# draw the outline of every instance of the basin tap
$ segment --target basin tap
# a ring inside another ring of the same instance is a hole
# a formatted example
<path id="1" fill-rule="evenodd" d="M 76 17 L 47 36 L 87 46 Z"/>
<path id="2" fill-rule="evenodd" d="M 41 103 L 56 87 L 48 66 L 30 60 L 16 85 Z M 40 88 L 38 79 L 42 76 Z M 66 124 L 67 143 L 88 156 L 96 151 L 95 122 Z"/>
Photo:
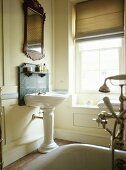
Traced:
<path id="1" fill-rule="evenodd" d="M 38 95 L 42 95 L 41 94 L 45 95 L 47 93 L 45 92 L 40 92 L 42 91 L 38 92 Z"/>
<path id="2" fill-rule="evenodd" d="M 46 91 L 47 90 L 43 89 L 38 91 L 38 95 L 45 94 L 46 94 Z"/>

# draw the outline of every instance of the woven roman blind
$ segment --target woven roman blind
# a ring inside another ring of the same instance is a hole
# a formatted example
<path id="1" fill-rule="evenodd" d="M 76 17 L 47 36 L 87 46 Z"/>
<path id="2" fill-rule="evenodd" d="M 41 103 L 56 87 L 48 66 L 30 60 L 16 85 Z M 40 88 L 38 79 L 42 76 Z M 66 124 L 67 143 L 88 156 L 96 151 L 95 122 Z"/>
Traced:
<path id="1" fill-rule="evenodd" d="M 124 0 L 88 0 L 88 1 L 77 3 L 75 7 L 76 11 L 76 30 L 75 37 L 78 39 L 82 38 L 95 37 L 99 36 L 108 35 L 123 34 L 124 30 Z"/>

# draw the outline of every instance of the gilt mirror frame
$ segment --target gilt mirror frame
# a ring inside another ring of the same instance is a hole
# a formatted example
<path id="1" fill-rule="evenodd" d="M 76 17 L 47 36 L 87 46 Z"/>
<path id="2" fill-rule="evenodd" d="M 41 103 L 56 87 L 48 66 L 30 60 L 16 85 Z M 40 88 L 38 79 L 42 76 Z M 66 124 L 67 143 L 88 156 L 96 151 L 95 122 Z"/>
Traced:
<path id="1" fill-rule="evenodd" d="M 44 24 L 46 16 L 44 12 L 44 10 L 40 3 L 36 0 L 24 0 L 23 6 L 24 14 L 24 38 L 23 51 L 25 55 L 29 58 L 33 60 L 39 60 L 43 58 L 44 56 Z M 28 43 L 28 32 L 29 34 L 27 27 L 28 29 L 28 12 L 29 10 L 33 12 L 35 14 L 37 14 L 40 18 L 41 30 L 39 30 L 42 32 L 38 34 L 42 35 L 40 37 L 40 44 L 41 52 L 35 51 L 37 50 L 31 50 L 33 49 L 29 48 Z"/>

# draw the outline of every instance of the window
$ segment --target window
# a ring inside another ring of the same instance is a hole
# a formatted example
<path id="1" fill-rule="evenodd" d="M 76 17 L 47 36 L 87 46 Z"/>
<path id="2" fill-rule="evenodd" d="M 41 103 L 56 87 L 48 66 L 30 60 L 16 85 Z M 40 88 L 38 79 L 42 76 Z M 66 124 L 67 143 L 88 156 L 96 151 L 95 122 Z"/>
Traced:
<path id="1" fill-rule="evenodd" d="M 103 84 L 104 80 L 106 77 L 124 73 L 123 49 L 123 38 L 112 38 L 110 39 L 104 39 L 88 41 L 82 41 L 76 42 L 76 64 L 75 71 L 76 69 L 75 80 L 75 92 L 77 100 L 76 103 L 78 104 L 91 106 L 93 105 L 97 105 L 98 101 L 103 98 L 103 94 L 99 93 L 98 88 Z M 112 86 L 110 83 L 109 86 L 111 90 L 111 95 L 113 92 L 113 97 L 118 99 L 119 94 L 120 90 L 118 86 Z"/>
<path id="2" fill-rule="evenodd" d="M 102 99 L 105 94 L 98 91 L 100 86 L 102 85 L 106 77 L 115 75 L 120 74 L 125 74 L 124 65 L 125 64 L 123 52 L 124 22 L 124 0 L 108 0 L 104 1 L 96 0 L 91 1 L 84 1 L 76 4 L 74 10 L 75 8 L 75 44 L 76 48 L 75 61 L 75 86 L 73 98 L 73 104 L 84 105 L 88 106 L 97 105 L 98 101 Z M 118 99 L 119 97 L 120 90 L 118 86 L 111 86 L 107 81 L 107 84 L 110 88 L 111 92 L 110 97 L 108 93 L 106 94 L 112 99 Z"/>

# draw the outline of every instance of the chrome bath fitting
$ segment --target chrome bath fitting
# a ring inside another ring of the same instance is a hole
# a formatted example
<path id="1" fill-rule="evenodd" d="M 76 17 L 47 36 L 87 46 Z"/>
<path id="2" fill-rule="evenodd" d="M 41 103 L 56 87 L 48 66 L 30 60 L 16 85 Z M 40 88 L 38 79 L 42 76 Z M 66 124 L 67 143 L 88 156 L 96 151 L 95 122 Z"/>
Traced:
<path id="1" fill-rule="evenodd" d="M 120 86 L 121 90 L 121 93 L 119 98 L 120 104 L 120 112 L 124 111 L 124 101 L 126 101 L 126 96 L 123 95 L 123 87 L 126 86 L 125 82 L 124 84 L 117 84 L 119 85 L 112 84 L 111 80 L 126 80 L 126 74 L 122 74 L 120 75 L 111 76 L 106 78 L 105 79 L 104 83 L 99 89 L 99 91 L 105 93 L 109 93 L 110 91 L 109 87 L 108 87 L 106 82 L 108 81 L 106 80 L 110 80 L 111 84 L 115 86 Z"/>
<path id="2" fill-rule="evenodd" d="M 115 160 L 115 170 L 126 170 L 126 162 L 123 160 L 119 158 Z"/>
<path id="3" fill-rule="evenodd" d="M 126 110 L 124 107 L 124 101 L 126 101 L 126 96 L 123 95 L 123 87 L 126 86 L 126 85 L 125 81 L 123 84 L 117 84 L 119 85 L 112 84 L 111 80 L 120 80 L 118 81 L 124 80 L 122 81 L 126 80 L 126 74 L 121 74 L 123 75 L 118 75 L 105 78 L 104 84 L 99 88 L 99 91 L 102 92 L 106 93 L 110 92 L 110 90 L 106 83 L 107 80 L 110 80 L 111 84 L 116 86 L 120 86 L 121 90 L 121 92 L 119 98 L 120 104 L 119 113 L 117 113 L 115 112 L 111 103 L 108 97 L 104 97 L 103 99 L 104 103 L 108 109 L 110 113 L 103 111 L 99 114 L 98 115 L 98 119 L 97 117 L 96 121 L 98 124 L 102 124 L 103 129 L 109 132 L 109 133 L 111 137 L 111 142 L 112 160 L 112 170 L 118 169 L 117 161 L 120 163 L 120 161 L 121 161 L 121 169 L 125 167 L 126 163 L 123 159 L 122 161 L 122 159 L 118 161 L 115 160 L 115 149 L 125 150 L 126 144 L 125 137 L 126 129 L 125 131 L 126 114 Z M 115 120 L 114 123 L 113 130 L 111 130 L 106 127 L 108 122 L 108 118 L 109 120 L 111 118 Z"/>
<path id="4" fill-rule="evenodd" d="M 110 92 L 110 90 L 108 86 L 106 85 L 106 81 L 109 80 L 126 80 L 126 74 L 122 74 L 120 75 L 111 76 L 106 78 L 105 79 L 104 83 L 99 89 L 99 91 L 102 92 L 106 93 Z"/>
<path id="5" fill-rule="evenodd" d="M 106 111 L 102 111 L 102 112 L 98 114 L 98 118 L 96 119 L 92 119 L 95 120 L 98 124 L 99 126 L 101 124 L 104 130 L 106 130 L 108 133 L 109 131 L 109 133 L 112 137 L 112 131 L 106 127 L 107 123 L 108 123 L 108 119 L 111 118 L 111 114 L 107 113 Z"/>
<path id="6" fill-rule="evenodd" d="M 100 93 L 101 92 L 107 93 L 111 91 L 110 90 L 106 83 L 107 79 L 105 79 L 104 83 L 99 89 Z"/>

